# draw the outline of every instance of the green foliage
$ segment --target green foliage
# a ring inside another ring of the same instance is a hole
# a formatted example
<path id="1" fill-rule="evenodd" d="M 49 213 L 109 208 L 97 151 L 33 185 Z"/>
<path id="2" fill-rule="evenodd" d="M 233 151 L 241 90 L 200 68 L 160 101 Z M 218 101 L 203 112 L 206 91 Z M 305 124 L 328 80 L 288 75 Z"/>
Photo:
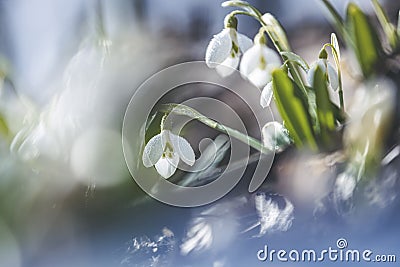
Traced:
<path id="1" fill-rule="evenodd" d="M 310 68 L 306 61 L 303 58 L 296 54 L 292 52 L 281 52 L 281 56 L 285 58 L 289 61 L 293 62 L 299 65 L 303 70 L 307 72 Z"/>
<path id="2" fill-rule="evenodd" d="M 378 1 L 379 0 L 371 0 L 374 6 L 375 12 L 379 21 L 388 41 L 388 42 L 393 50 L 394 50 L 398 47 L 399 43 L 399 37 L 396 32 L 395 26 L 389 22 L 388 16 Z"/>
<path id="3" fill-rule="evenodd" d="M 314 76 L 314 80 L 313 82 L 316 99 L 317 116 L 319 124 L 322 141 L 325 146 L 329 146 L 331 142 L 331 137 L 332 133 L 335 129 L 335 117 L 328 90 L 326 73 L 317 65 Z"/>
<path id="4" fill-rule="evenodd" d="M 297 147 L 308 147 L 312 150 L 317 150 L 317 146 L 310 117 L 308 113 L 308 104 L 301 95 L 301 92 L 297 85 L 289 78 L 286 72 L 280 69 L 276 69 L 272 74 L 273 90 L 277 106 L 291 137 L 292 137 Z"/>
<path id="5" fill-rule="evenodd" d="M 354 50 L 364 76 L 367 78 L 374 74 L 379 59 L 381 55 L 381 46 L 376 32 L 374 28 L 371 24 L 366 16 L 358 6 L 350 2 L 347 9 L 347 17 L 346 21 L 349 32 L 354 45 Z"/>

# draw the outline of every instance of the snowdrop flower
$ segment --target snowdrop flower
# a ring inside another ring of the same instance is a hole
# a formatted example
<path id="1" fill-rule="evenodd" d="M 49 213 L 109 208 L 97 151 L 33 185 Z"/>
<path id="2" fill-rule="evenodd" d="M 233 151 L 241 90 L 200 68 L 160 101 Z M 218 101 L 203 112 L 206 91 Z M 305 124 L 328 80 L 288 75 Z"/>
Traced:
<path id="1" fill-rule="evenodd" d="M 328 62 L 327 58 L 327 54 L 325 49 L 323 49 L 320 54 L 319 59 L 311 65 L 310 69 L 307 74 L 307 79 L 310 85 L 314 84 L 313 83 L 315 72 L 318 66 L 319 66 L 321 70 L 325 73 L 327 73 L 327 76 L 328 82 L 331 88 L 336 91 L 337 90 L 339 86 L 339 82 L 338 75 L 336 70 L 332 65 L 332 64 Z"/>
<path id="2" fill-rule="evenodd" d="M 154 165 L 158 173 L 163 177 L 167 179 L 172 176 L 175 172 L 178 164 L 180 160 L 191 166 L 195 163 L 195 155 L 193 150 L 187 140 L 179 136 L 172 133 L 168 130 L 162 130 L 161 133 L 151 138 L 145 147 L 142 158 L 144 166 L 148 168 Z"/>
<path id="3" fill-rule="evenodd" d="M 270 104 L 272 99 L 273 93 L 273 84 L 271 80 L 263 89 L 261 94 L 260 101 L 260 105 L 264 108 L 268 107 Z"/>
<path id="4" fill-rule="evenodd" d="M 223 77 L 231 75 L 238 66 L 239 62 L 240 55 L 251 47 L 253 43 L 251 39 L 244 35 L 237 32 L 237 19 L 234 17 L 227 17 L 225 21 L 225 29 L 213 37 L 208 46 L 206 52 L 205 60 L 208 67 L 215 68 L 219 75 Z"/>
<path id="5" fill-rule="evenodd" d="M 280 150 L 289 145 L 291 141 L 290 140 L 289 134 L 286 128 L 281 124 L 277 122 L 268 122 L 262 129 L 262 137 L 263 145 L 267 148 L 271 150 Z"/>
<path id="6" fill-rule="evenodd" d="M 240 67 L 241 74 L 257 87 L 261 88 L 268 84 L 271 80 L 271 73 L 273 69 L 278 68 L 281 64 L 280 57 L 275 51 L 271 49 L 266 46 L 266 40 L 263 32 L 261 32 L 255 36 L 255 43 L 253 47 L 252 47 L 244 53 Z"/>

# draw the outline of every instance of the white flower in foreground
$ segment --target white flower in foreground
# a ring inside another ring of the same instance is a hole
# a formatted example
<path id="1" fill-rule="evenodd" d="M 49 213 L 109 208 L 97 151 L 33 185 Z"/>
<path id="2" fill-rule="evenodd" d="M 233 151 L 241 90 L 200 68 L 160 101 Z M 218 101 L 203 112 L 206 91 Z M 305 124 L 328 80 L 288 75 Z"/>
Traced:
<path id="1" fill-rule="evenodd" d="M 260 99 L 260 105 L 264 108 L 268 107 L 270 104 L 272 99 L 273 93 L 273 84 L 271 80 L 264 88 L 263 88 Z"/>
<path id="2" fill-rule="evenodd" d="M 268 84 L 271 80 L 271 72 L 276 68 L 280 67 L 281 61 L 279 55 L 272 49 L 267 47 L 265 43 L 265 38 L 259 34 L 255 38 L 255 42 L 254 46 L 247 50 L 244 54 L 241 62 L 240 69 L 241 74 L 257 87 L 261 88 Z"/>
<path id="3" fill-rule="evenodd" d="M 232 23 L 228 25 L 227 24 L 224 30 L 214 36 L 207 47 L 205 59 L 207 66 L 211 68 L 215 68 L 218 73 L 223 77 L 225 77 L 232 74 L 239 64 L 239 59 L 241 54 L 248 50 L 253 44 L 252 40 L 246 36 L 237 32 L 236 28 L 236 24 L 231 25 Z"/>
<path id="4" fill-rule="evenodd" d="M 277 122 L 268 122 L 262 129 L 262 137 L 263 145 L 267 148 L 271 150 L 279 150 L 290 144 L 290 139 L 289 134 L 286 128 L 281 124 Z"/>
<path id="5" fill-rule="evenodd" d="M 336 70 L 332 65 L 332 64 L 327 61 L 327 59 L 320 58 L 315 62 L 311 65 L 310 69 L 307 75 L 307 79 L 310 85 L 312 85 L 316 69 L 319 66 L 324 73 L 327 73 L 328 82 L 332 89 L 336 91 L 337 90 L 339 86 L 339 82 L 338 75 Z"/>
<path id="6" fill-rule="evenodd" d="M 148 168 L 154 166 L 159 174 L 166 179 L 170 177 L 175 173 L 178 164 L 180 160 L 191 166 L 195 163 L 195 156 L 194 152 L 192 148 L 187 140 L 179 136 L 172 133 L 168 130 L 162 130 L 161 133 L 151 138 L 144 148 L 143 156 L 142 158 L 144 166 Z"/>

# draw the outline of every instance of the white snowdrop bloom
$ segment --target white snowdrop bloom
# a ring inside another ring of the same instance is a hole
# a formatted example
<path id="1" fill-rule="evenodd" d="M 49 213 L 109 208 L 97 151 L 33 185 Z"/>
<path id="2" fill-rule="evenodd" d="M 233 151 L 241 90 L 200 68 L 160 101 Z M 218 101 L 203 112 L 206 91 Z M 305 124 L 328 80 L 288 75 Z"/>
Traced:
<path id="1" fill-rule="evenodd" d="M 239 65 L 239 61 L 240 55 L 246 51 L 251 47 L 253 43 L 251 39 L 244 35 L 237 32 L 236 28 L 228 27 L 223 30 L 219 33 L 215 35 L 208 45 L 206 52 L 205 60 L 208 67 L 215 68 L 218 73 L 223 77 L 231 75 Z"/>
<path id="2" fill-rule="evenodd" d="M 268 107 L 270 104 L 272 99 L 273 93 L 273 84 L 271 80 L 264 88 L 263 88 L 260 99 L 260 105 L 264 108 Z"/>
<path id="3" fill-rule="evenodd" d="M 241 74 L 257 87 L 262 88 L 268 84 L 271 80 L 271 72 L 276 68 L 280 67 L 281 61 L 279 55 L 273 50 L 267 47 L 265 43 L 261 41 L 258 42 L 256 41 L 253 47 L 252 47 L 243 54 L 243 57 L 241 62 L 240 69 Z"/>
<path id="4" fill-rule="evenodd" d="M 286 128 L 281 124 L 277 122 L 268 122 L 262 129 L 262 137 L 263 145 L 267 148 L 271 150 L 279 150 L 291 143 L 290 142 L 290 139 L 289 134 Z"/>
<path id="5" fill-rule="evenodd" d="M 170 177 L 175 173 L 178 164 L 180 160 L 187 164 L 191 166 L 195 163 L 195 155 L 193 150 L 191 146 L 187 140 L 179 136 L 172 133 L 168 130 L 162 130 L 161 133 L 151 138 L 144 148 L 143 156 L 142 158 L 144 166 L 148 168 L 149 167 L 154 166 L 159 174 L 166 179 Z"/>
<path id="6" fill-rule="evenodd" d="M 315 73 L 317 66 L 319 66 L 322 71 L 328 75 L 328 80 L 329 84 L 333 90 L 337 90 L 339 86 L 339 82 L 338 75 L 336 70 L 332 65 L 332 64 L 327 61 L 327 59 L 320 58 L 315 62 L 311 65 L 310 69 L 307 74 L 307 79 L 309 84 L 312 86 Z"/>

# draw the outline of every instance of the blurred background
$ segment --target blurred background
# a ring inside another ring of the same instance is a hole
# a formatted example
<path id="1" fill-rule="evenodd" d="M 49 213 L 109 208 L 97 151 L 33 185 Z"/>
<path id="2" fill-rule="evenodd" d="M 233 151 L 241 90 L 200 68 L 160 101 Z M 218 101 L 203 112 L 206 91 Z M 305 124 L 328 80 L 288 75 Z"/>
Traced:
<path id="1" fill-rule="evenodd" d="M 187 209 L 168 206 L 151 199 L 140 190 L 128 172 L 122 153 L 121 134 L 123 117 L 130 98 L 141 83 L 158 71 L 177 63 L 204 59 L 206 47 L 212 36 L 222 30 L 224 17 L 230 10 L 219 7 L 222 1 L 208 0 L 113 0 L 29 0 L 1 0 L 0 5 L 0 68 L 3 80 L 0 96 L 1 121 L 6 124 L 0 143 L 0 266 L 27 266 L 241 266 L 258 264 L 255 253 L 267 243 L 278 248 L 325 247 L 334 245 L 337 238 L 345 236 L 352 246 L 397 254 L 400 246 L 397 211 L 399 207 L 397 169 L 393 167 L 382 174 L 383 182 L 371 189 L 371 198 L 375 206 L 362 208 L 355 217 L 346 215 L 347 202 L 335 208 L 324 205 L 323 200 L 332 185 L 332 173 L 322 174 L 313 166 L 303 166 L 296 158 L 309 156 L 290 154 L 277 159 L 277 166 L 291 166 L 287 176 L 298 174 L 292 182 L 273 175 L 257 194 L 247 194 L 247 180 L 222 200 L 204 207 Z M 332 29 L 326 17 L 328 13 L 318 0 L 270 0 L 266 1 L 251 1 L 262 13 L 269 12 L 275 15 L 286 29 L 294 50 L 311 62 L 317 59 L 321 45 L 328 41 Z M 242 16 L 239 20 L 239 30 L 252 38 L 258 31 L 257 22 Z M 400 2 L 383 1 L 394 21 Z M 331 1 L 344 14 L 347 0 Z M 371 2 L 359 0 L 358 4 L 366 10 L 372 11 Z M 278 219 L 269 225 L 264 221 L 271 216 Z M 260 208 L 260 204 L 271 207 L 268 214 Z M 317 208 L 308 204 L 321 200 Z M 304 180 L 304 172 L 311 181 Z M 279 263 L 267 263 L 275 267 Z M 253 172 L 251 164 L 247 171 Z M 314 180 L 322 176 L 327 179 Z"/>

